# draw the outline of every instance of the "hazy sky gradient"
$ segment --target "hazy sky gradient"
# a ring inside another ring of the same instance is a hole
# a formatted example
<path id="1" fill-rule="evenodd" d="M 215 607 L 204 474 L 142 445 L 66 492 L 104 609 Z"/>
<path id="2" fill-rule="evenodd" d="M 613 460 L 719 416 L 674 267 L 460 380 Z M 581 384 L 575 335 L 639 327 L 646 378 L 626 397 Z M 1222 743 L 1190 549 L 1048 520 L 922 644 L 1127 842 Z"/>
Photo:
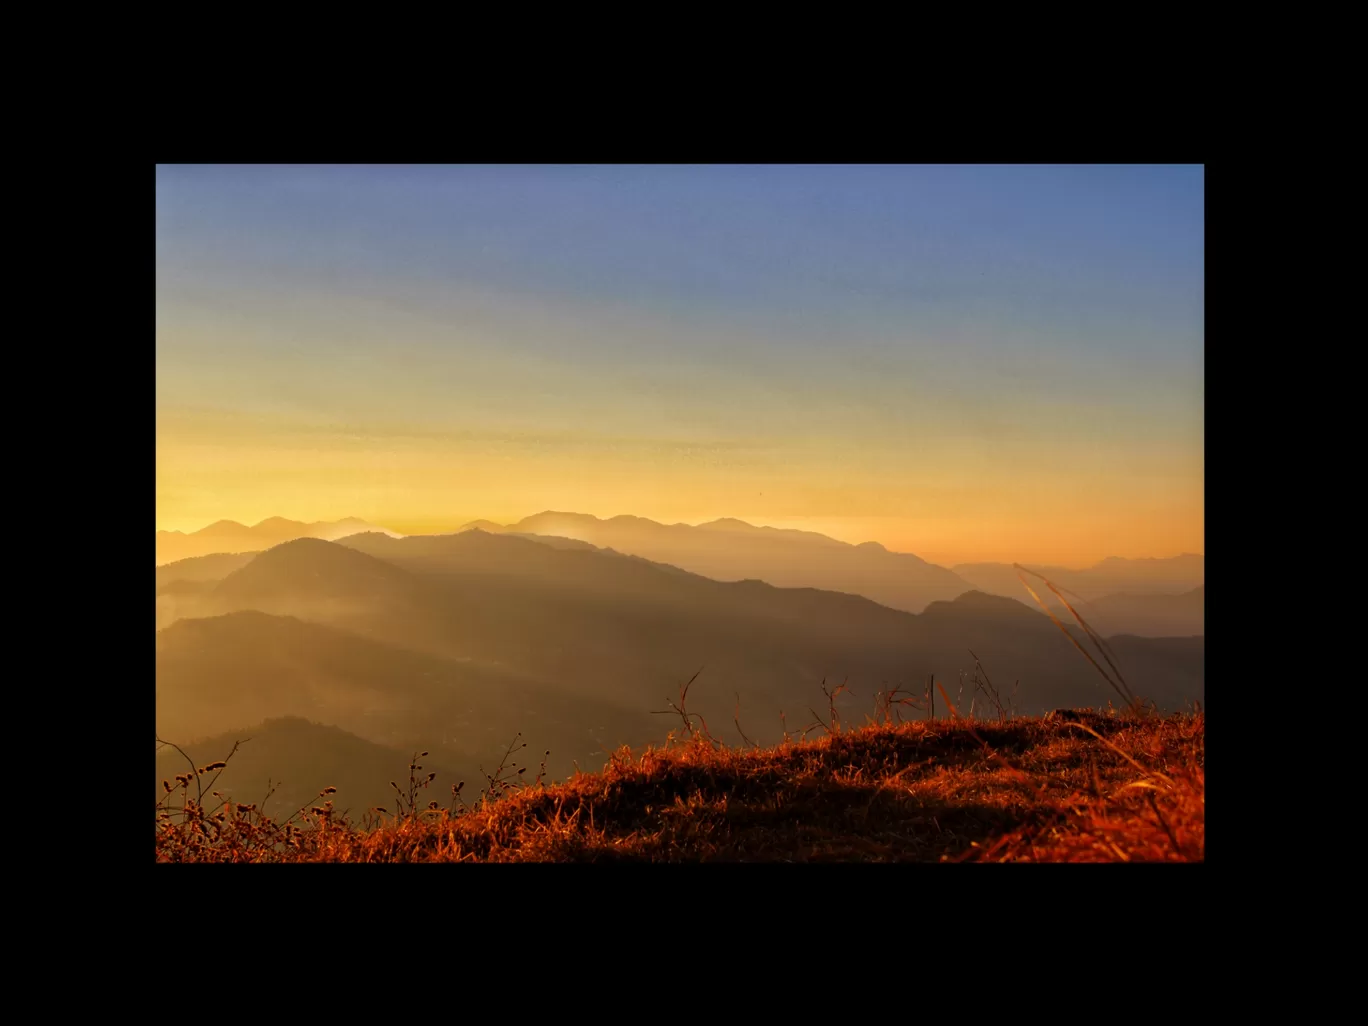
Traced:
<path id="1" fill-rule="evenodd" d="M 365 517 L 401 531 L 450 529 L 478 516 L 507 521 L 549 508 L 693 522 L 726 516 L 880 542 L 942 562 L 1000 559 L 1081 564 L 1109 555 L 1162 556 L 1203 551 L 1203 170 L 1199 167 L 160 167 L 157 172 L 157 527 L 192 530 L 218 519 Z"/>

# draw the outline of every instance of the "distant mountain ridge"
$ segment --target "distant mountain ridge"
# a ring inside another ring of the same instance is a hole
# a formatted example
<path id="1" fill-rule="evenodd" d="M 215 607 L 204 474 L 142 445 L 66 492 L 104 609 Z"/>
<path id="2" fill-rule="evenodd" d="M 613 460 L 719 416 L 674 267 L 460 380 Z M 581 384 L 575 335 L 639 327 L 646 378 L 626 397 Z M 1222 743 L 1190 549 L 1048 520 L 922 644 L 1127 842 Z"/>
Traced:
<path id="1" fill-rule="evenodd" d="M 892 552 L 876 541 L 853 545 L 815 532 L 756 526 L 731 517 L 700 524 L 665 524 L 628 514 L 608 518 L 563 511 L 544 511 L 506 526 L 482 519 L 465 524 L 453 534 L 414 536 L 439 540 L 471 532 L 525 538 L 554 548 L 606 552 L 644 559 L 661 566 L 722 581 L 756 580 L 785 588 L 812 588 L 863 596 L 890 607 L 913 613 L 974 590 L 1005 596 L 1036 609 L 1014 566 L 1002 563 L 959 564 L 949 570 L 909 553 Z M 1148 636 L 1188 636 L 1204 634 L 1204 591 L 1204 555 L 1186 554 L 1170 558 L 1146 559 L 1106 558 L 1085 569 L 1032 565 L 1061 587 L 1085 617 L 1095 618 L 1102 633 Z M 192 534 L 158 532 L 159 627 L 180 616 L 184 597 L 194 589 L 163 587 L 172 581 L 212 581 L 242 566 L 249 555 L 298 538 L 337 540 L 375 536 L 395 538 L 404 536 L 351 517 L 337 522 L 304 523 L 274 516 L 251 527 L 224 520 Z M 1057 613 L 1064 613 L 1060 599 L 1039 586 L 1036 591 Z"/>
<path id="2" fill-rule="evenodd" d="M 762 580 L 777 587 L 808 587 L 861 595 L 895 609 L 918 613 L 933 601 L 952 599 L 973 587 L 948 569 L 928 562 L 911 553 L 892 553 L 877 543 L 854 545 L 813 532 L 755 526 L 734 518 L 724 518 L 696 526 L 680 523 L 667 525 L 629 514 L 602 519 L 586 514 L 546 511 L 503 527 L 479 520 L 460 529 L 506 534 L 564 538 L 669 565 L 719 581 Z"/>
<path id="3" fill-rule="evenodd" d="M 229 520 L 220 520 L 196 532 L 156 531 L 156 566 L 185 559 L 221 554 L 231 554 L 259 551 L 287 541 L 306 537 L 334 541 L 357 533 L 376 532 L 393 535 L 397 533 L 354 517 L 331 522 L 325 521 L 308 523 L 279 517 L 272 517 L 250 526 Z"/>
<path id="4" fill-rule="evenodd" d="M 896 609 L 919 613 L 933 602 L 947 600 L 974 590 L 1010 597 L 1036 609 L 1013 566 L 1000 563 L 962 564 L 946 569 L 910 553 L 892 552 L 876 541 L 853 545 L 815 532 L 755 526 L 731 517 L 696 525 L 659 523 L 642 517 L 622 515 L 604 519 L 574 512 L 546 511 L 503 526 L 481 519 L 459 529 L 546 539 L 561 538 L 560 544 L 587 544 L 673 566 L 720 581 L 756 579 L 781 587 L 809 587 L 861 595 Z M 1143 559 L 1105 558 L 1090 568 L 1033 567 L 1086 602 L 1114 595 L 1178 596 L 1204 585 L 1204 555 L 1186 554 L 1171 558 Z M 1098 612 L 1117 633 L 1151 634 L 1168 629 L 1182 635 L 1203 633 L 1202 605 L 1173 599 L 1167 612 L 1159 611 L 1162 602 L 1136 604 L 1117 599 Z M 1046 590 L 1041 596 L 1057 607 L 1059 601 Z"/>

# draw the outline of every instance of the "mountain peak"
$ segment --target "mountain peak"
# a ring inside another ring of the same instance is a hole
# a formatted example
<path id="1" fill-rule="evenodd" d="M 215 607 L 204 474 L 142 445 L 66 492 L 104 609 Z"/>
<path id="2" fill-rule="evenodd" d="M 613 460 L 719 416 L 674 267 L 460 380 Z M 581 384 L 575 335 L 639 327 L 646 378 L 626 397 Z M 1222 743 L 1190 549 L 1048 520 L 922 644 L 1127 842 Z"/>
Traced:
<path id="1" fill-rule="evenodd" d="M 470 531 L 482 531 L 490 533 L 501 533 L 509 529 L 505 526 L 486 519 L 477 519 L 461 526 L 456 533 L 460 533 Z"/>
<path id="2" fill-rule="evenodd" d="M 506 528 L 511 532 L 534 533 L 558 535 L 564 535 L 568 532 L 597 529 L 608 523 L 592 515 L 579 513 L 548 510 L 525 518 Z"/>
<path id="3" fill-rule="evenodd" d="M 307 526 L 302 522 L 292 520 L 278 516 L 274 516 L 263 520 L 254 525 L 255 528 L 270 527 L 292 527 Z"/>
<path id="4" fill-rule="evenodd" d="M 1031 619 L 1043 615 L 1016 599 L 975 590 L 970 590 L 949 601 L 934 601 L 925 608 L 923 615 L 932 617 L 969 615 L 979 618 L 986 617 L 1020 619 Z"/>
<path id="5" fill-rule="evenodd" d="M 277 560 L 288 558 L 296 558 L 297 554 L 308 554 L 347 550 L 333 542 L 321 539 L 308 537 L 304 537 L 285 541 L 263 552 L 258 560 L 266 559 Z"/>
<path id="6" fill-rule="evenodd" d="M 219 585 L 220 590 L 234 591 L 264 587 L 271 590 L 286 584 L 292 585 L 307 584 L 310 589 L 327 588 L 342 585 L 367 589 L 408 577 L 404 571 L 385 561 L 350 547 L 322 539 L 305 537 L 284 542 L 261 553 L 245 566 L 224 578 Z"/>
<path id="7" fill-rule="evenodd" d="M 191 534 L 206 537 L 211 537 L 223 535 L 235 535 L 250 531 L 247 526 L 238 522 L 224 519 L 213 523 Z"/>
<path id="8" fill-rule="evenodd" d="M 751 531 L 758 530 L 755 526 L 736 518 L 721 518 L 698 525 L 698 529 L 741 530 L 747 530 Z"/>

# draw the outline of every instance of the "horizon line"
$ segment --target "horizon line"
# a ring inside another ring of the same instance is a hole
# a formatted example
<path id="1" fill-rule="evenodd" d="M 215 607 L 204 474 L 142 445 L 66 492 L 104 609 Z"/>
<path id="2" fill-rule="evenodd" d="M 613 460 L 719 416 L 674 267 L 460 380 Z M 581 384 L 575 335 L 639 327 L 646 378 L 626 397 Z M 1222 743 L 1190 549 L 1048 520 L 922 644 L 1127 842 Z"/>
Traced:
<path id="1" fill-rule="evenodd" d="M 461 533 L 472 524 L 488 523 L 505 529 L 537 516 L 558 515 L 587 518 L 601 524 L 620 519 L 644 521 L 662 527 L 702 527 L 728 520 L 761 531 L 813 535 L 853 547 L 869 543 L 850 542 L 821 532 L 799 528 L 784 528 L 752 523 L 738 517 L 723 516 L 697 522 L 677 521 L 670 523 L 628 513 L 604 517 L 567 510 L 545 509 L 504 524 L 491 518 L 477 517 L 446 530 L 430 530 L 418 532 L 401 532 L 394 528 L 363 517 L 347 516 L 334 519 L 301 520 L 275 515 L 266 517 L 250 525 L 230 518 L 219 518 L 191 531 L 157 528 L 155 532 L 190 537 L 217 525 L 231 525 L 252 530 L 274 521 L 308 526 L 322 524 L 331 525 L 354 521 L 404 537 L 436 536 Z M 1060 569 L 1087 570 L 1109 560 L 1140 561 L 1160 561 L 1188 557 L 1205 558 L 1205 552 L 1185 552 L 1167 556 L 1128 557 L 1108 555 L 1081 566 L 1059 566 Z M 962 560 L 952 563 L 934 565 L 953 566 L 973 565 L 977 563 L 1010 565 L 1011 560 Z M 921 557 L 916 552 L 890 549 L 881 542 L 876 542 L 888 552 Z M 1023 565 L 1034 563 L 1039 566 L 1047 566 L 1044 562 L 1015 560 Z"/>

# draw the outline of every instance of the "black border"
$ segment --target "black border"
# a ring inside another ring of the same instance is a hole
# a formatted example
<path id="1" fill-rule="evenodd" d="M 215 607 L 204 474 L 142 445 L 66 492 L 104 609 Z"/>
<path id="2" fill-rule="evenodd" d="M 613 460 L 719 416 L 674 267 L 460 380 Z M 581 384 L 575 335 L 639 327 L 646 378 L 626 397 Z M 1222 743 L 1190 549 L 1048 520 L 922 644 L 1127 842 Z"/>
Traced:
<path id="1" fill-rule="evenodd" d="M 137 226 L 131 203 L 111 202 L 90 222 L 81 223 L 78 238 L 100 237 L 94 251 L 108 259 L 93 262 L 94 274 L 70 275 L 73 257 L 80 255 L 64 234 L 49 238 L 53 264 L 68 270 L 51 281 L 56 308 L 85 314 L 90 322 L 77 327 L 77 338 L 60 347 L 40 347 L 35 355 L 57 357 L 46 379 L 59 384 L 46 398 L 70 419 L 55 416 L 56 436 L 68 435 L 46 458 L 35 454 L 40 470 L 57 479 L 43 497 L 34 496 L 35 514 L 59 505 L 70 512 L 56 518 L 61 534 L 69 538 L 90 534 L 90 517 L 98 517 L 100 568 L 117 581 L 132 578 L 137 547 L 131 541 L 148 527 L 138 524 L 134 486 L 139 446 L 137 394 L 140 390 L 137 334 L 121 329 L 138 321 L 134 310 Z M 986 914 L 1001 901 L 1034 903 L 1051 893 L 1041 882 L 1020 881 L 1020 890 L 1002 879 L 981 881 L 979 888 L 965 882 L 952 896 L 949 888 L 928 887 L 910 891 L 892 891 L 893 881 L 868 875 L 892 870 L 877 866 L 799 867 L 766 866 L 769 887 L 762 888 L 758 879 L 735 876 L 760 872 L 757 867 L 719 868 L 617 866 L 609 873 L 555 867 L 525 871 L 496 890 L 451 879 L 454 916 L 478 914 L 483 921 L 495 904 L 505 909 L 508 919 L 528 924 L 528 913 L 548 923 L 543 935 L 556 933 L 556 913 L 568 914 L 567 923 L 594 924 L 608 937 L 625 914 L 633 924 L 658 922 L 668 930 L 670 922 L 695 916 L 714 925 L 777 922 L 791 915 L 819 916 L 826 903 L 811 896 L 824 891 L 839 906 L 862 906 L 860 894 L 905 894 L 911 907 L 899 910 L 880 899 L 870 911 L 879 919 L 886 913 L 902 920 L 916 920 L 936 935 L 941 928 L 923 917 L 954 908 L 960 918 L 978 906 L 977 898 L 990 897 L 979 912 Z M 130 739 L 138 736 L 139 703 L 132 697 L 142 686 L 137 668 L 141 659 L 130 639 L 146 628 L 135 629 L 135 604 L 121 600 L 103 603 L 97 617 L 69 613 L 37 618 L 39 632 L 51 634 L 45 645 L 53 658 L 36 661 L 52 671 L 44 691 L 56 701 L 58 733 L 75 719 L 89 724 L 92 739 L 78 745 L 103 768 L 91 786 L 92 798 L 113 806 L 114 815 L 101 817 L 113 830 L 91 850 L 71 837 L 57 842 L 76 845 L 70 853 L 99 873 L 113 851 L 135 862 L 148 862 L 137 833 L 146 828 L 139 816 L 122 810 L 130 795 L 143 795 L 141 786 L 131 789 L 118 782 L 141 777 L 121 765 L 134 757 Z M 1193 163 L 1201 149 L 1192 123 L 1164 126 L 1168 144 L 1085 147 L 1077 134 L 1055 133 L 1056 147 L 1047 146 L 1026 123 L 992 141 L 978 126 L 963 125 L 959 148 L 943 142 L 937 149 L 960 151 L 952 163 L 970 162 L 981 149 L 1017 150 L 1012 162 L 1021 162 L 1023 152 L 1075 153 L 1080 150 L 1108 151 L 1114 162 L 1134 162 L 1141 151 Z M 1263 695 L 1283 690 L 1269 686 L 1268 675 L 1286 672 L 1268 664 L 1242 671 L 1231 663 L 1255 653 L 1248 645 L 1218 644 L 1233 635 L 1234 613 L 1222 599 L 1210 615 L 1221 656 L 1221 681 L 1239 681 Z M 324 900 L 327 893 L 313 894 L 297 880 L 286 886 L 257 875 L 235 885 L 231 876 L 216 876 L 212 887 L 185 889 L 216 905 L 223 899 L 252 896 L 262 903 Z M 84 167 L 65 178 L 64 185 L 85 200 L 76 207 L 84 214 L 101 199 L 133 198 L 138 190 L 133 170 Z M 1223 440 L 1241 422 L 1232 415 L 1234 386 L 1227 384 L 1205 393 L 1205 431 Z M 393 877 L 351 875 L 346 907 L 366 906 L 372 887 L 380 908 L 388 908 L 404 892 L 393 890 Z M 902 151 L 882 153 L 878 162 L 940 162 L 904 151 L 915 147 L 917 132 L 909 125 L 909 134 L 891 132 L 885 123 L 882 141 L 866 143 L 865 150 Z M 1196 880 L 1171 874 L 1148 878 L 1168 891 L 1175 913 L 1186 918 L 1194 909 L 1179 894 Z M 1218 567 L 1217 595 L 1229 594 L 1232 575 L 1236 575 L 1231 547 L 1216 546 L 1205 553 Z M 200 130 L 206 141 L 168 147 L 180 163 L 224 156 L 222 151 L 207 143 L 208 127 Z M 701 908 L 668 889 L 673 879 L 653 879 L 658 872 L 692 874 L 692 882 L 707 887 L 698 897 Z M 1229 687 L 1218 688 L 1218 749 L 1242 709 L 1229 699 Z M 1250 462 L 1257 454 L 1244 447 L 1227 444 L 1222 462 L 1214 466 L 1217 495 L 1236 481 L 1229 454 L 1243 451 Z M 1095 885 L 1115 897 L 1124 891 L 1134 896 L 1139 879 L 1132 868 L 1125 878 L 1095 879 Z M 67 585 L 88 576 L 77 567 L 57 559 L 66 569 L 56 575 L 54 601 L 59 600 Z M 131 894 L 122 888 L 102 896 L 110 915 L 122 914 Z M 1218 224 L 1224 215 L 1223 233 L 1237 231 L 1233 205 L 1228 202 L 1210 207 Z M 1220 838 L 1234 836 L 1228 827 L 1223 835 L 1220 822 L 1231 823 L 1237 798 L 1233 788 L 1218 816 L 1218 852 Z M 56 750 L 45 761 L 60 763 L 66 743 L 46 728 L 41 733 Z M 265 132 L 279 134 L 277 152 L 288 152 L 292 148 L 282 125 Z M 97 657 L 84 665 L 78 658 L 74 667 L 61 657 L 84 650 Z M 842 160 L 810 154 L 805 163 L 862 162 L 849 155 Z M 158 875 L 157 887 L 163 898 L 173 893 L 169 878 Z M 1279 729 L 1266 721 L 1246 727 L 1254 735 Z M 1289 614 L 1270 609 L 1266 617 L 1269 624 L 1286 621 Z M 34 643 L 21 631 L 15 639 L 20 650 Z M 1080 921 L 1088 912 L 1075 905 L 1067 915 Z M 1234 518 L 1235 509 L 1223 510 L 1218 500 L 1214 515 Z M 1231 276 L 1222 260 L 1215 282 Z M 1150 121 L 1141 126 L 1140 137 L 1158 128 Z M 1257 812 L 1250 810 L 1245 824 L 1258 823 Z M 901 135 L 902 147 L 888 140 L 890 135 Z M 59 183 L 51 194 L 54 201 L 61 201 Z M 1239 307 L 1229 302 L 1222 310 L 1228 314 Z M 529 927 L 526 932 L 531 942 L 539 931 Z M 1217 247 L 1228 258 L 1233 246 Z M 1246 480 L 1254 479 L 1254 467 L 1247 467 Z M 81 301 L 73 303 L 72 289 L 78 290 Z M 817 873 L 842 874 L 819 880 Z M 68 603 L 57 601 L 50 608 L 62 609 Z M 1042 902 L 1058 911 L 1058 904 L 1051 900 Z M 847 924 L 837 934 L 849 936 Z M 563 873 L 578 873 L 573 881 Z M 706 881 L 699 873 L 714 874 Z M 1255 511 L 1244 509 L 1245 519 Z M 1247 702 L 1242 711 L 1254 711 Z"/>

